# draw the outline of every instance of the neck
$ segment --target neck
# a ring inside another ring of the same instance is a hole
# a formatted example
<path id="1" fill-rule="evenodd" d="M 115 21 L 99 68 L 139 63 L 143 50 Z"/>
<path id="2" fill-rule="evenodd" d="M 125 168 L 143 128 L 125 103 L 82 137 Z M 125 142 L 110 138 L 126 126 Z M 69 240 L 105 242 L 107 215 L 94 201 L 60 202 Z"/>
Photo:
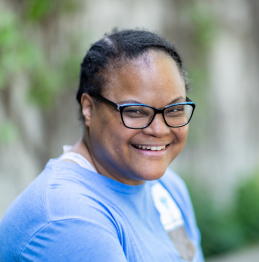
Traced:
<path id="1" fill-rule="evenodd" d="M 97 171 L 98 173 L 98 169 L 97 169 L 92 157 L 89 149 L 87 143 L 87 139 L 84 134 L 83 139 L 81 139 L 72 147 L 71 152 L 79 153 L 80 154 L 88 160 L 93 166 Z"/>

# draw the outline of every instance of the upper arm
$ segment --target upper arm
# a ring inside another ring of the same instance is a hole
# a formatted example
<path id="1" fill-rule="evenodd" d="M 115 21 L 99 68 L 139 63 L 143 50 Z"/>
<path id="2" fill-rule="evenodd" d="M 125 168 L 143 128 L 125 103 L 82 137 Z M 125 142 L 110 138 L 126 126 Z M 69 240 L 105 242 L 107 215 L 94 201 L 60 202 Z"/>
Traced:
<path id="1" fill-rule="evenodd" d="M 114 261 L 127 262 L 119 240 L 116 231 L 109 227 L 107 227 L 95 221 L 88 221 L 81 219 L 67 219 L 52 222 L 48 224 L 36 233 L 31 239 L 22 252 L 20 259 L 21 262 L 26 261 L 42 261 L 46 262 L 51 261 L 71 261 L 75 262 L 92 261 L 98 262 L 107 261 Z"/>

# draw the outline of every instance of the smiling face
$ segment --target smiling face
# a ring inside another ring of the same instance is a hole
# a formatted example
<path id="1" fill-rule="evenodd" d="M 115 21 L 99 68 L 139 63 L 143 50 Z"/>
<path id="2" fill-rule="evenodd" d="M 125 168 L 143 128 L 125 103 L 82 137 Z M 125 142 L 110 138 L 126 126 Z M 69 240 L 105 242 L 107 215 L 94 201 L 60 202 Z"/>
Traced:
<path id="1" fill-rule="evenodd" d="M 171 128 L 166 125 L 161 114 L 157 114 L 151 124 L 147 127 L 143 129 L 130 129 L 125 127 L 121 120 L 120 113 L 113 107 L 105 103 L 95 103 L 88 95 L 84 94 L 82 98 L 82 111 L 86 119 L 86 129 L 85 140 L 94 164 L 100 174 L 129 185 L 135 185 L 143 183 L 146 180 L 152 180 L 159 179 L 164 173 L 167 167 L 180 152 L 184 146 L 187 137 L 188 129 L 188 125 L 180 128 Z M 103 88 L 102 96 L 118 104 L 130 102 L 146 104 L 157 108 L 161 108 L 173 103 L 181 102 L 185 101 L 186 97 L 185 86 L 184 81 L 175 63 L 172 58 L 156 52 L 149 52 L 149 53 L 113 71 L 112 78 L 108 88 Z"/>

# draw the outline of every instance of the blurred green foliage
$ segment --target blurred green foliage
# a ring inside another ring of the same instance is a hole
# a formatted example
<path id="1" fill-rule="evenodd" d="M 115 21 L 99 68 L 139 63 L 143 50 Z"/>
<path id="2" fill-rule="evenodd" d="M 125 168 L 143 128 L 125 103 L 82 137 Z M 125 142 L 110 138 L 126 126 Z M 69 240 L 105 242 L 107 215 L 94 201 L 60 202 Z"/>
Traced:
<path id="1" fill-rule="evenodd" d="M 191 80 L 190 87 L 191 85 L 191 92 L 187 95 L 197 104 L 191 125 L 192 130 L 189 134 L 188 139 L 188 145 L 195 147 L 196 146 L 202 144 L 206 144 L 210 138 L 211 140 L 209 129 L 214 125 L 210 125 L 212 110 L 210 92 L 210 69 L 208 65 L 209 60 L 208 55 L 211 51 L 214 42 L 217 37 L 220 28 L 211 3 L 204 1 L 194 0 L 196 1 L 181 1 L 182 9 L 181 13 L 183 21 L 188 21 L 186 30 L 188 33 L 188 38 L 187 51 L 189 55 L 188 58 L 187 71 Z M 200 130 L 206 130 L 209 132 L 203 132 Z"/>
<path id="2" fill-rule="evenodd" d="M 183 14 L 185 20 L 189 20 L 192 28 L 191 31 L 191 39 L 192 37 L 191 45 L 196 48 L 201 52 L 196 53 L 199 55 L 205 54 L 211 46 L 214 40 L 218 30 L 217 21 L 214 15 L 212 7 L 210 3 L 203 1 L 188 1 L 184 3 Z"/>
<path id="3" fill-rule="evenodd" d="M 205 258 L 206 257 L 222 253 L 239 248 L 241 246 L 255 242 L 259 242 L 259 187 L 259 170 L 249 175 L 249 178 L 238 185 L 235 192 L 236 197 L 233 204 L 222 209 L 216 207 L 210 192 L 205 188 L 201 188 L 201 185 L 196 184 L 191 181 L 187 181 L 187 183 L 190 193 L 195 211 L 198 226 L 200 230 L 202 238 L 202 242 L 201 243 Z"/>
<path id="4" fill-rule="evenodd" d="M 28 82 L 28 92 L 27 96 L 28 100 L 44 108 L 49 108 L 53 103 L 58 94 L 71 86 L 76 82 L 79 69 L 80 56 L 76 52 L 70 53 L 62 53 L 62 46 L 55 54 L 55 59 L 53 59 L 50 48 L 45 47 L 49 44 L 45 40 L 45 35 L 48 35 L 52 25 L 60 18 L 69 12 L 76 11 L 76 1 L 69 0 L 61 1 L 54 1 L 48 0 L 44 1 L 28 0 L 22 2 L 13 0 L 9 2 L 9 9 L 4 11 L 0 11 L 0 68 L 0 90 L 5 89 L 11 86 L 13 80 L 17 75 L 21 74 L 27 78 Z M 70 39 L 65 39 L 68 46 L 76 45 Z M 46 25 L 49 21 L 50 26 Z"/>
<path id="5" fill-rule="evenodd" d="M 236 212 L 238 219 L 239 225 L 242 227 L 245 240 L 248 242 L 259 241 L 259 169 L 257 169 L 251 177 L 242 183 L 238 189 L 236 199 Z"/>
<path id="6" fill-rule="evenodd" d="M 0 130 L 0 143 L 3 144 L 10 144 L 17 140 L 19 132 L 18 134 L 17 126 L 12 122 L 10 121 L 5 121 L 1 123 Z"/>
<path id="7" fill-rule="evenodd" d="M 43 21 L 54 15 L 56 16 L 60 16 L 62 14 L 66 13 L 70 13 L 76 11 L 78 7 L 78 1 L 64 0 L 46 0 L 42 1 L 34 0 L 24 0 L 22 4 L 23 16 L 26 19 L 35 22 Z"/>
<path id="8" fill-rule="evenodd" d="M 204 255 L 206 257 L 226 252 L 242 245 L 243 239 L 240 235 L 240 229 L 235 220 L 235 217 L 233 217 L 233 212 L 229 210 L 218 210 L 209 191 L 205 188 L 200 188 L 202 186 L 198 185 L 188 184 L 196 216 L 198 227 L 199 227 L 202 239 L 201 243 Z"/>

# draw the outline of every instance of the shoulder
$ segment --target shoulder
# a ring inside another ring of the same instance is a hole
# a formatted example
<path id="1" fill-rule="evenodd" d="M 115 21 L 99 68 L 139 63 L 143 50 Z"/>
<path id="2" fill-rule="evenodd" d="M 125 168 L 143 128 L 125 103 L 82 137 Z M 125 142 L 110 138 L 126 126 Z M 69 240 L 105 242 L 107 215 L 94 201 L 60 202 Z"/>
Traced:
<path id="1" fill-rule="evenodd" d="M 55 164 L 52 168 L 51 176 L 49 178 L 46 193 L 45 205 L 49 216 L 49 221 L 72 218 L 90 218 L 92 217 L 98 219 L 104 215 L 110 218 L 110 206 L 112 198 L 111 198 L 109 190 L 101 180 L 100 175 L 91 171 L 81 167 L 78 165 L 70 162 L 60 161 L 61 163 Z"/>
<path id="2" fill-rule="evenodd" d="M 78 168 L 75 164 L 62 161 L 53 160 L 49 162 L 44 170 L 22 193 L 11 205 L 4 216 L 0 224 L 0 256 L 5 253 L 9 257 L 17 257 L 26 245 L 26 249 L 35 248 L 44 242 L 49 249 L 56 236 L 60 236 L 61 242 L 68 238 L 72 242 L 76 242 L 76 238 L 83 240 L 91 238 L 105 234 L 114 239 L 118 239 L 118 233 L 120 230 L 114 217 L 103 200 L 102 196 L 94 189 L 98 187 L 98 183 L 94 183 L 90 178 L 92 174 L 86 171 L 82 173 L 82 169 Z M 104 189 L 103 194 L 105 195 Z"/>
<path id="3" fill-rule="evenodd" d="M 182 178 L 181 178 L 174 172 L 168 168 L 165 173 L 163 177 L 160 180 L 161 184 L 166 188 L 180 208 L 183 213 L 188 213 L 192 214 L 193 210 L 191 201 L 187 187 L 185 183 Z"/>
<path id="4" fill-rule="evenodd" d="M 93 220 L 78 218 L 74 218 L 72 219 L 68 219 L 53 221 L 47 224 L 34 234 L 23 250 L 20 256 L 20 261 L 108 261 L 124 261 L 125 257 L 121 248 L 119 240 L 116 233 L 108 226 L 98 222 L 97 220 Z"/>
<path id="5" fill-rule="evenodd" d="M 189 195 L 187 187 L 185 183 L 182 178 L 170 169 L 168 168 L 163 176 L 160 180 L 160 182 L 165 185 L 167 189 L 175 194 L 180 195 L 185 198 L 189 198 Z"/>

